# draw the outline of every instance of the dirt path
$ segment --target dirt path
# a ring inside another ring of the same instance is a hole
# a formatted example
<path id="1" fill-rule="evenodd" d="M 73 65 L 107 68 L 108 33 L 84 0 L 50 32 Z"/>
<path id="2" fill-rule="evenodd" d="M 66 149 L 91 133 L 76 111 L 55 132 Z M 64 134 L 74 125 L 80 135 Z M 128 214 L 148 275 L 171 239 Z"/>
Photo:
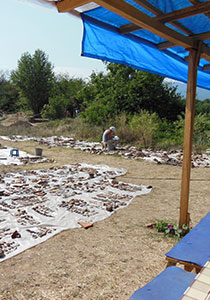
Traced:
<path id="1" fill-rule="evenodd" d="M 128 207 L 119 210 L 109 218 L 96 224 L 87 230 L 81 229 L 72 229 L 63 232 L 43 243 L 1 263 L 0 280 L 0 299 L 8 300 L 12 299 L 57 300 L 64 299 L 105 300 L 126 300 L 136 290 L 154 277 L 166 267 L 164 254 L 177 242 L 144 228 L 144 224 L 161 219 L 165 219 L 177 221 L 179 216 L 179 203 L 181 168 L 173 166 L 162 165 L 103 155 L 95 155 L 70 149 L 50 148 L 43 146 L 43 154 L 48 158 L 56 158 L 56 165 L 62 165 L 70 163 L 83 162 L 94 164 L 106 164 L 112 167 L 118 167 L 127 169 L 128 173 L 119 180 L 142 185 L 152 185 L 153 189 L 148 195 L 137 197 Z M 190 210 L 193 226 L 209 211 L 210 202 L 209 195 L 210 168 L 193 168 L 192 175 L 190 202 Z M 41 164 L 10 167 L 0 167 L 0 172 L 5 172 L 24 169 L 32 169 L 49 167 L 49 164 Z M 31 142 L 13 143 L 5 142 L 6 145 L 10 145 L 33 154 L 36 144 Z"/>

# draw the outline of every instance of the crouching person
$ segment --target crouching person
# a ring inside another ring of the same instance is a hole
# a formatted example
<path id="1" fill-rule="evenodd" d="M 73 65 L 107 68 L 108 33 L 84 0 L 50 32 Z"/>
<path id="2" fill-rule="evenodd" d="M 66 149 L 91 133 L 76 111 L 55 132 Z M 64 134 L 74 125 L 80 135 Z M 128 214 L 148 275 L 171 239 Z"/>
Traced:
<path id="1" fill-rule="evenodd" d="M 112 150 L 115 150 L 115 148 L 117 144 L 117 142 L 119 138 L 115 136 L 116 128 L 112 126 L 110 128 L 104 131 L 102 138 L 102 148 L 105 149 L 110 150 L 108 151 Z"/>

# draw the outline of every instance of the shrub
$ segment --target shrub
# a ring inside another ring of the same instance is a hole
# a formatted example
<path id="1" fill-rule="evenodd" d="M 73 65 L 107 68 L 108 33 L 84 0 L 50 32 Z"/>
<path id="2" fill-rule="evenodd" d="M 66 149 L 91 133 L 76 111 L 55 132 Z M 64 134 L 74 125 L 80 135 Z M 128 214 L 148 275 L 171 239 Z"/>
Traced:
<path id="1" fill-rule="evenodd" d="M 203 149 L 204 147 L 205 149 L 207 145 L 209 140 L 208 135 L 208 130 L 210 130 L 210 114 L 206 114 L 206 113 L 204 114 L 199 114 L 195 116 L 194 123 L 194 142 L 195 148 L 197 151 Z"/>
<path id="2" fill-rule="evenodd" d="M 65 99 L 63 95 L 58 96 L 52 97 L 49 100 L 49 104 L 45 104 L 43 108 L 41 113 L 43 118 L 48 118 L 53 120 L 56 119 L 60 119 L 64 117 L 65 116 L 66 108 L 65 103 Z"/>
<path id="3" fill-rule="evenodd" d="M 208 136 L 208 130 L 210 130 L 210 126 L 209 115 L 207 114 L 199 114 L 195 116 L 194 121 L 193 141 L 193 146 L 196 150 L 200 150 L 207 147 L 209 141 Z M 174 123 L 175 127 L 175 131 L 174 140 L 177 145 L 181 145 L 183 144 L 184 136 L 184 127 L 185 123 L 184 116 L 179 116 L 179 120 Z"/>
<path id="4" fill-rule="evenodd" d="M 95 103 L 86 108 L 86 109 L 84 112 L 80 113 L 81 117 L 83 117 L 85 122 L 90 124 L 98 126 L 101 125 L 105 125 L 108 119 L 109 119 L 112 112 L 112 108 L 107 105 L 98 103 Z"/>
<path id="5" fill-rule="evenodd" d="M 129 124 L 134 133 L 139 136 L 139 140 L 141 144 L 145 147 L 153 146 L 157 137 L 157 133 L 160 125 L 160 120 L 157 114 L 155 113 L 150 114 L 149 112 L 145 110 L 141 110 L 139 114 L 135 114 L 132 118 Z"/>
<path id="6" fill-rule="evenodd" d="M 125 113 L 123 113 L 116 117 L 115 118 L 112 124 L 111 124 L 111 120 L 109 124 L 114 125 L 116 127 L 117 131 L 116 135 L 120 137 L 120 143 L 125 144 L 131 143 L 135 143 L 138 138 L 138 135 L 133 131 L 129 125 L 130 116 Z"/>

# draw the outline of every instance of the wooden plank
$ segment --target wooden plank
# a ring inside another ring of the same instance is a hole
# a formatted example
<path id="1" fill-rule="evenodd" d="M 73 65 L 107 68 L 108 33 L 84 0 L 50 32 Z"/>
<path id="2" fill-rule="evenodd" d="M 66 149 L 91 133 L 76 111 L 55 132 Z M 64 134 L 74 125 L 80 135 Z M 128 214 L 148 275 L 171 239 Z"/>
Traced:
<path id="1" fill-rule="evenodd" d="M 189 38 L 191 38 L 195 40 L 195 39 L 198 40 L 202 40 L 202 41 L 210 39 L 210 31 L 206 32 L 204 32 L 200 34 L 190 35 Z"/>
<path id="2" fill-rule="evenodd" d="M 181 184 L 180 207 L 180 215 L 179 224 L 181 227 L 184 223 L 189 226 L 189 215 L 188 211 L 189 199 L 190 181 L 191 163 L 192 142 L 193 134 L 194 113 L 195 107 L 196 86 L 197 78 L 197 65 L 199 53 L 194 49 L 190 49 L 189 57 L 188 72 L 187 95 L 186 101 L 185 120 L 184 139 L 183 152 L 182 177 Z"/>
<path id="3" fill-rule="evenodd" d="M 143 7 L 151 12 L 155 15 L 161 15 L 164 13 L 157 8 L 147 1 L 145 0 L 135 0 L 136 4 L 137 3 Z M 197 5 L 202 3 L 198 0 L 190 0 L 188 1 L 194 5 Z M 209 13 L 207 13 L 203 12 L 208 16 L 209 18 Z M 201 4 L 204 6 L 205 8 L 205 4 Z M 185 8 L 187 9 L 190 7 Z"/>
<path id="4" fill-rule="evenodd" d="M 159 50 L 163 50 L 168 48 L 178 46 L 176 45 L 175 45 L 172 43 L 168 41 L 167 42 L 163 42 L 158 44 L 157 47 Z"/>
<path id="5" fill-rule="evenodd" d="M 190 34 L 189 39 L 195 40 L 193 41 L 197 40 L 201 40 L 202 41 L 210 39 L 210 31 L 206 32 L 199 34 L 191 35 Z M 170 47 L 173 47 L 178 46 L 172 43 L 167 41 L 168 42 L 165 42 L 158 44 L 158 49 L 162 50 Z"/>
<path id="6" fill-rule="evenodd" d="M 71 11 L 77 7 L 81 6 L 88 3 L 89 2 L 91 1 L 88 0 L 64 0 L 60 2 L 57 2 L 56 4 L 58 12 L 67 12 Z"/>
<path id="7" fill-rule="evenodd" d="M 128 33 L 137 31 L 142 29 L 142 28 L 135 24 L 131 23 L 124 25 L 119 28 L 119 29 L 120 34 L 126 34 Z"/>
<path id="8" fill-rule="evenodd" d="M 164 16 L 164 13 L 160 10 L 148 2 L 149 1 L 143 0 L 135 0 L 136 4 L 137 3 L 149 11 L 153 13 L 153 14 L 159 18 L 162 16 Z M 187 28 L 181 24 L 175 21 L 171 22 L 170 22 L 173 26 L 182 31 L 188 35 L 192 35 L 194 33 Z M 187 8 L 188 10 L 188 7 Z"/>
<path id="9" fill-rule="evenodd" d="M 138 30 L 139 30 L 143 29 L 135 24 L 131 23 L 124 25 L 120 27 L 120 33 L 122 34 L 126 34 L 132 32 L 134 32 Z M 187 35 L 192 35 L 193 33 L 185 27 L 177 22 L 171 22 L 171 26 L 172 25 L 176 28 L 180 30 L 184 33 L 189 34 Z"/>
<path id="10" fill-rule="evenodd" d="M 202 267 L 196 264 L 191 263 L 183 261 L 178 260 L 173 258 L 167 257 L 166 258 L 167 262 L 167 266 L 165 267 L 176 266 L 178 264 L 179 264 L 183 265 L 185 270 L 191 270 L 191 272 L 194 268 L 196 272 L 196 273 L 200 273 L 199 272 L 202 268 Z"/>
<path id="11" fill-rule="evenodd" d="M 165 39 L 170 41 L 175 44 L 176 44 L 185 48 L 192 47 L 194 46 L 194 42 L 187 37 L 171 29 L 160 22 L 157 21 L 142 12 L 131 5 L 123 1 L 109 0 L 96 0 L 95 2 L 100 5 L 113 12 L 123 17 L 133 23 L 139 26 L 152 32 Z"/>
<path id="12" fill-rule="evenodd" d="M 210 10 L 210 2 L 205 2 L 201 3 L 191 6 L 181 9 L 167 13 L 166 13 L 163 15 L 161 15 L 154 18 L 157 20 L 166 23 L 166 22 L 170 22 L 181 19 L 204 13 L 209 12 Z"/>

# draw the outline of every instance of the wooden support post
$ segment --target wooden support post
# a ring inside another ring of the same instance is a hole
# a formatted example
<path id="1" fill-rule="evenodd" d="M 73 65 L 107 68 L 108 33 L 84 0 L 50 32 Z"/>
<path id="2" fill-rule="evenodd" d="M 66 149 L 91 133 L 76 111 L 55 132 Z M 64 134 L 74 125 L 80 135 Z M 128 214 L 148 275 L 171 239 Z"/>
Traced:
<path id="1" fill-rule="evenodd" d="M 191 48 L 189 54 L 188 77 L 186 102 L 185 119 L 184 139 L 183 152 L 182 177 L 181 185 L 180 206 L 180 217 L 179 222 L 180 228 L 184 223 L 189 227 L 190 215 L 188 211 L 189 195 L 190 183 L 191 161 L 192 146 L 193 128 L 194 119 L 195 103 L 196 92 L 197 76 L 197 67 L 200 57 L 200 50 Z"/>

